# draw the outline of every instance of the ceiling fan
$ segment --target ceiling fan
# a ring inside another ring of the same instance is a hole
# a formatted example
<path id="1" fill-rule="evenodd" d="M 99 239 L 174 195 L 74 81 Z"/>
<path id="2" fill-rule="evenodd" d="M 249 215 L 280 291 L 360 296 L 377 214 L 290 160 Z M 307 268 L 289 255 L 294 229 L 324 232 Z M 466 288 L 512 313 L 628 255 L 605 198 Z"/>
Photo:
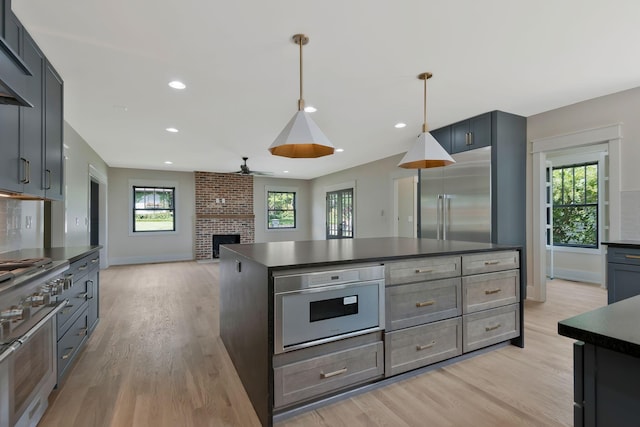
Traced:
<path id="1" fill-rule="evenodd" d="M 272 175 L 272 172 L 256 171 L 250 170 L 250 169 L 247 164 L 248 157 L 242 157 L 244 163 L 240 165 L 240 170 L 238 171 L 233 172 L 233 173 L 243 175 Z"/>

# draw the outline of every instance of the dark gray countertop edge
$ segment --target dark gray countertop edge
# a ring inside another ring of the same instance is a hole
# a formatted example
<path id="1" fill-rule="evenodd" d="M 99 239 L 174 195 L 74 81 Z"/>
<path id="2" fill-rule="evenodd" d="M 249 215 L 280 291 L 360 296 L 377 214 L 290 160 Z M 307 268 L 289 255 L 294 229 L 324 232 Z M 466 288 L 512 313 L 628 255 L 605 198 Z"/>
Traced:
<path id="1" fill-rule="evenodd" d="M 558 322 L 558 333 L 561 335 L 632 356 L 640 358 L 640 296 L 635 296 Z"/>
<path id="2" fill-rule="evenodd" d="M 2 253 L 0 255 L 0 259 L 12 259 L 35 258 L 40 258 L 45 257 L 50 258 L 54 261 L 62 260 L 66 260 L 72 263 L 82 258 L 103 248 L 101 245 L 87 245 L 85 246 L 55 247 L 56 248 L 28 248 Z"/>
<path id="3" fill-rule="evenodd" d="M 640 241 L 632 240 L 621 240 L 619 241 L 603 241 L 602 244 L 605 245 L 615 247 L 636 248 L 640 248 Z"/>

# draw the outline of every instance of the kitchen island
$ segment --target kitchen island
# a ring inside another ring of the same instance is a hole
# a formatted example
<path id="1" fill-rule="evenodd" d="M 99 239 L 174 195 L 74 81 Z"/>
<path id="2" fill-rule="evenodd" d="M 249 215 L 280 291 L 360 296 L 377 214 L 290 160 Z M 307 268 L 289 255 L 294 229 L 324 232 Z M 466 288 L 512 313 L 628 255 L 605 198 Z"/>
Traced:
<path id="1" fill-rule="evenodd" d="M 614 426 L 621 427 L 638 425 L 638 406 L 640 402 L 640 333 L 640 296 L 635 296 L 562 321 L 558 322 L 558 334 L 578 340 L 574 345 L 574 426 Z"/>
<path id="2" fill-rule="evenodd" d="M 521 247 L 468 242 L 404 238 L 364 238 L 335 240 L 222 245 L 220 255 L 220 335 L 259 418 L 263 425 L 272 425 L 274 419 L 317 403 L 338 398 L 342 394 L 395 380 L 398 374 L 436 367 L 498 344 L 510 343 L 523 347 L 522 325 L 524 288 L 520 273 Z M 328 333 L 322 336 L 324 323 Z"/>

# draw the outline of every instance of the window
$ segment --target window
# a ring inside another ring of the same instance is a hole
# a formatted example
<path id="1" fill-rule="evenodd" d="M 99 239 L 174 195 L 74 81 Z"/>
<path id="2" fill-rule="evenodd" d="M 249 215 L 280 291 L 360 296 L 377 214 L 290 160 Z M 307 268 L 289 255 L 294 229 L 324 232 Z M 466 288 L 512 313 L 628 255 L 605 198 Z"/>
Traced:
<path id="1" fill-rule="evenodd" d="M 353 238 L 353 188 L 345 189 L 326 193 L 326 209 L 327 231 L 326 238 L 330 239 Z"/>
<path id="2" fill-rule="evenodd" d="M 296 191 L 267 191 L 267 229 L 296 229 Z"/>
<path id="3" fill-rule="evenodd" d="M 558 246 L 564 246 L 590 248 L 598 248 L 599 241 L 598 218 L 598 162 L 591 162 L 554 168 L 552 174 L 553 204 L 553 245 Z"/>
<path id="4" fill-rule="evenodd" d="M 141 232 L 158 232 L 175 231 L 175 187 L 161 187 L 139 186 L 133 185 L 133 226 L 132 231 L 136 233 Z"/>

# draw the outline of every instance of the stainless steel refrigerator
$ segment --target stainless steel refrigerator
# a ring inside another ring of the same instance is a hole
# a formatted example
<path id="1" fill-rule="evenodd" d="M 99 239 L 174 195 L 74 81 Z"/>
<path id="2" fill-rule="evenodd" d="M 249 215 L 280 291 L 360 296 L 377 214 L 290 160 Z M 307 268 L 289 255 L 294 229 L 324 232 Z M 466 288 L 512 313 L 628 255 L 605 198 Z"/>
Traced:
<path id="1" fill-rule="evenodd" d="M 425 169 L 420 170 L 420 220 L 419 237 L 447 240 L 458 240 L 490 243 L 492 239 L 491 192 L 491 147 L 486 147 L 452 155 L 457 163 L 444 167 Z"/>

